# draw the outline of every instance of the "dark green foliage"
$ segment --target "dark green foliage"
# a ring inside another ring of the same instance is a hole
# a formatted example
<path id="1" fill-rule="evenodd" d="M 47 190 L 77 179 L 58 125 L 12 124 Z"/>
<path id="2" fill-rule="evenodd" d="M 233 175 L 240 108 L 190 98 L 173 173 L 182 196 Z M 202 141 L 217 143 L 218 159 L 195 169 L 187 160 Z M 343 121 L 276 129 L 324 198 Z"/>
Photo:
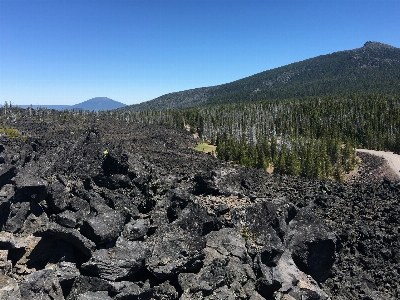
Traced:
<path id="1" fill-rule="evenodd" d="M 182 110 L 175 110 L 132 112 L 110 111 L 92 113 L 86 112 L 53 111 L 46 109 L 22 109 L 6 106 L 0 110 L 0 120 L 5 128 L 12 128 L 20 118 L 29 118 L 31 122 L 41 123 L 43 127 L 53 127 L 58 130 L 62 130 L 65 123 L 73 123 L 77 128 L 69 127 L 68 135 L 74 139 L 74 133 L 84 129 L 82 124 L 100 121 L 111 126 L 122 121 L 171 126 L 188 130 L 193 133 L 197 133 L 202 140 L 211 142 L 217 146 L 216 154 L 220 159 L 251 167 L 266 169 L 271 166 L 275 168 L 274 172 L 314 178 L 331 178 L 341 181 L 345 173 L 353 169 L 356 165 L 355 148 L 365 148 L 379 150 L 388 150 L 400 152 L 400 95 L 362 94 L 350 94 L 345 97 L 328 96 L 303 98 L 201 107 Z M 19 132 L 23 137 L 27 133 Z"/>
<path id="2" fill-rule="evenodd" d="M 400 132 L 397 132 L 397 133 L 394 144 L 392 151 L 393 149 L 393 153 L 394 152 L 398 154 L 400 154 Z"/>
<path id="3" fill-rule="evenodd" d="M 217 157 L 243 165 L 265 169 L 273 163 L 276 172 L 318 178 L 334 178 L 341 181 L 344 173 L 353 169 L 356 164 L 354 147 L 370 149 L 400 151 L 400 97 L 376 94 L 350 94 L 345 97 L 327 96 L 224 105 L 178 110 L 134 112 L 126 112 L 118 117 L 138 122 L 163 124 L 184 128 L 189 126 L 192 132 L 197 132 L 202 139 L 217 144 Z"/>
<path id="4" fill-rule="evenodd" d="M 367 42 L 363 47 L 347 51 L 342 51 L 320 56 L 259 73 L 233 82 L 216 86 L 195 89 L 167 94 L 153 100 L 136 105 L 124 107 L 121 111 L 132 111 L 178 109 L 208 105 L 213 104 L 238 103 L 317 96 L 344 96 L 349 93 L 366 93 L 393 94 L 400 92 L 400 49 L 377 42 Z"/>

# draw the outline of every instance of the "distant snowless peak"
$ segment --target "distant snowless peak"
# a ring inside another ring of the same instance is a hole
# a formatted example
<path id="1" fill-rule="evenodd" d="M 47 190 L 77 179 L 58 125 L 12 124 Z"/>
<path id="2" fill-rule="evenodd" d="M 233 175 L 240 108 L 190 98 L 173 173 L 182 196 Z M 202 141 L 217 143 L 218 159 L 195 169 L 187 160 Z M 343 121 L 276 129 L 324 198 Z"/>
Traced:
<path id="1" fill-rule="evenodd" d="M 93 100 L 102 101 L 116 101 L 107 97 L 95 97 L 88 100 L 89 101 Z"/>
<path id="2" fill-rule="evenodd" d="M 374 48 L 383 47 L 396 48 L 390 45 L 378 42 L 372 41 L 368 41 L 364 43 L 364 47 Z"/>

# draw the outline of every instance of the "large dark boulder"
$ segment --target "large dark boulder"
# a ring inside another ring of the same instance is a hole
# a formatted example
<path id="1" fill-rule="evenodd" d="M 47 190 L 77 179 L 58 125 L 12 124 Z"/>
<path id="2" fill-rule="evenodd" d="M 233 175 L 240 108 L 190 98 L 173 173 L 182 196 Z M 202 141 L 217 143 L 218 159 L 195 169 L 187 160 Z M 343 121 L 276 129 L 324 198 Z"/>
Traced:
<path id="1" fill-rule="evenodd" d="M 197 203 L 191 202 L 180 211 L 177 219 L 173 223 L 181 228 L 186 231 L 198 235 L 205 235 L 213 230 L 217 222 L 213 217 L 209 216 L 205 208 Z M 171 215 L 172 214 L 168 214 L 169 219 L 172 220 Z M 167 211 L 170 213 L 170 210 Z"/>
<path id="2" fill-rule="evenodd" d="M 195 234 L 186 232 L 178 226 L 171 225 L 163 228 L 159 228 L 147 241 L 149 245 L 153 248 L 151 255 L 146 261 L 146 267 L 154 276 L 160 279 L 167 279 L 175 276 L 181 272 L 189 272 L 192 270 L 197 270 L 201 267 L 204 256 L 202 250 L 205 245 L 205 238 Z"/>
<path id="3" fill-rule="evenodd" d="M 121 238 L 119 238 L 114 247 L 106 249 L 100 249 L 94 252 L 90 260 L 82 265 L 82 268 L 94 275 L 107 280 L 116 281 L 133 275 L 145 266 L 145 259 L 149 257 L 151 253 L 147 246 L 143 242 L 131 241 Z"/>
<path id="4" fill-rule="evenodd" d="M 14 165 L 10 164 L 1 163 L 0 166 L 0 185 L 1 187 L 7 184 L 11 183 L 11 179 L 15 176 L 17 172 L 17 168 Z"/>
<path id="5" fill-rule="evenodd" d="M 207 173 L 201 173 L 197 174 L 195 178 L 196 186 L 196 193 L 200 194 L 213 195 L 223 195 L 227 196 L 240 194 L 239 190 L 232 178 L 237 174 L 238 170 L 232 167 L 225 166 Z"/>
<path id="6" fill-rule="evenodd" d="M 30 207 L 30 203 L 28 202 L 11 202 L 9 210 L 9 215 L 7 219 L 7 221 L 4 227 L 3 226 L 3 230 L 13 233 L 18 232 L 23 226 L 24 222 L 26 219 L 29 213 Z"/>
<path id="7" fill-rule="evenodd" d="M 210 262 L 215 259 L 220 258 L 231 256 L 239 258 L 244 264 L 252 264 L 252 259 L 249 255 L 247 251 L 246 240 L 242 233 L 238 229 L 234 228 L 223 228 L 219 230 L 211 232 L 205 236 L 206 240 L 206 248 L 203 250 L 206 254 L 205 263 Z"/>
<path id="8" fill-rule="evenodd" d="M 69 194 L 66 188 L 62 183 L 58 182 L 53 183 L 47 187 L 47 193 L 49 194 L 48 198 L 48 202 L 51 209 L 55 212 L 60 212 L 66 209 L 66 208 L 69 203 Z"/>
<path id="9" fill-rule="evenodd" d="M 42 300 L 46 299 L 51 300 L 64 300 L 62 289 L 59 282 L 54 270 L 50 269 L 44 269 L 33 273 L 24 281 L 20 283 L 20 290 L 22 299 Z"/>
<path id="10" fill-rule="evenodd" d="M 129 217 L 136 218 L 140 217 L 140 213 L 138 209 L 139 204 L 145 201 L 145 197 L 141 193 L 139 189 L 135 186 L 132 186 L 129 190 L 129 194 L 123 189 L 119 191 L 109 190 L 105 189 L 101 192 L 103 197 L 109 205 L 111 207 L 123 214 L 124 216 Z"/>
<path id="11" fill-rule="evenodd" d="M 55 223 L 50 223 L 47 228 L 41 230 L 37 232 L 37 235 L 42 236 L 53 236 L 54 238 L 61 239 L 69 243 L 82 252 L 85 256 L 90 256 L 96 247 L 95 243 L 90 240 L 84 236 L 78 231 L 74 229 L 70 228 L 66 228 Z"/>
<path id="12" fill-rule="evenodd" d="M 4 225 L 7 221 L 9 216 L 10 210 L 10 200 L 14 195 L 15 194 L 14 190 L 14 186 L 10 184 L 5 184 L 7 185 L 2 186 L 0 190 L 0 229 L 1 231 Z"/>
<path id="13" fill-rule="evenodd" d="M 289 224 L 289 233 L 286 239 L 288 248 L 292 250 L 292 257 L 299 269 L 313 277 L 318 282 L 323 282 L 329 277 L 330 271 L 335 261 L 336 245 L 336 236 L 313 214 L 309 208 L 305 208 L 301 210 Z"/>
<path id="14" fill-rule="evenodd" d="M 124 228 L 122 235 L 125 238 L 132 241 L 142 239 L 145 237 L 149 229 L 150 222 L 146 219 L 139 219 L 130 222 L 125 225 Z"/>
<path id="15" fill-rule="evenodd" d="M 256 276 L 252 268 L 252 260 L 248 255 L 246 249 L 246 241 L 236 229 L 230 228 L 225 228 L 218 231 L 209 233 L 206 237 L 207 243 L 203 251 L 205 255 L 203 266 L 199 272 L 195 273 L 183 273 L 179 274 L 178 279 L 179 284 L 183 292 L 182 299 L 192 299 L 205 297 L 205 299 L 222 299 L 221 297 L 228 299 L 234 296 L 241 299 L 248 299 L 254 293 L 254 284 L 256 280 Z"/>
<path id="16" fill-rule="evenodd" d="M 80 295 L 84 294 L 88 292 L 116 292 L 116 290 L 113 283 L 107 280 L 96 277 L 80 275 L 75 276 L 72 286 L 70 286 L 66 294 L 66 300 L 74 300 Z"/>
<path id="17" fill-rule="evenodd" d="M 82 234 L 97 244 L 104 244 L 116 239 L 119 235 L 123 228 L 125 220 L 124 216 L 119 212 L 114 210 L 96 199 L 92 199 L 90 203 L 91 211 L 89 215 L 83 220 L 83 224 L 81 228 Z"/>
<path id="18" fill-rule="evenodd" d="M 34 167 L 33 170 L 27 169 L 29 170 L 24 170 L 17 173 L 17 175 L 13 178 L 14 184 L 15 182 L 16 191 L 23 193 L 33 199 L 44 200 L 39 198 L 45 198 L 46 192 L 46 188 L 48 184 L 47 181 L 39 177 L 37 173 L 36 174 L 33 172 L 40 172 Z"/>
<path id="19" fill-rule="evenodd" d="M 255 200 L 255 203 L 249 204 L 235 209 L 231 212 L 232 220 L 236 227 L 240 228 L 244 236 L 245 236 L 254 242 L 260 245 L 265 245 L 269 241 L 271 233 L 273 236 L 281 232 L 285 226 L 285 222 L 280 222 L 279 211 L 285 208 L 284 207 L 280 207 L 270 200 L 261 198 Z M 271 232 L 272 228 L 276 232 Z"/>

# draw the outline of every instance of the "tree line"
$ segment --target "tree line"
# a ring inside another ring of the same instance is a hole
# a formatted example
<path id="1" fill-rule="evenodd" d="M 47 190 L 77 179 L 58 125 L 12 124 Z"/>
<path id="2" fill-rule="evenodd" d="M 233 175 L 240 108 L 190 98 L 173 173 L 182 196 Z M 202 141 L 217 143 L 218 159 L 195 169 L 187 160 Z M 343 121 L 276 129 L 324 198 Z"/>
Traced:
<path id="1" fill-rule="evenodd" d="M 79 131 L 79 124 L 84 120 L 100 120 L 111 126 L 122 121 L 171 126 L 188 130 L 199 135 L 201 139 L 217 146 L 216 155 L 223 160 L 246 166 L 266 169 L 273 166 L 275 173 L 288 174 L 313 178 L 330 178 L 341 181 L 344 174 L 354 168 L 356 164 L 355 148 L 364 148 L 378 150 L 389 150 L 400 153 L 400 95 L 366 94 L 350 94 L 342 97 L 334 96 L 312 97 L 218 105 L 212 105 L 180 110 L 152 110 L 136 112 L 116 110 L 97 112 L 77 112 L 42 109 L 35 110 L 30 108 L 24 110 L 5 104 L 0 114 L 2 127 L 9 128 L 20 118 L 29 118 L 34 122 L 39 122 L 46 126 L 62 128 L 64 122 L 69 122 L 73 119 Z"/>
<path id="2" fill-rule="evenodd" d="M 274 165 L 274 172 L 309 177 L 342 179 L 344 173 L 350 171 L 356 165 L 355 148 L 362 148 L 400 152 L 400 97 L 396 95 L 368 94 L 350 94 L 342 97 L 334 96 L 295 98 L 291 99 L 205 106 L 191 109 L 133 112 L 127 112 L 115 117 L 124 118 L 130 122 L 139 122 L 149 124 L 162 124 L 182 128 L 188 128 L 194 133 L 198 133 L 201 138 L 217 146 L 217 156 L 224 160 L 247 166 L 262 168 Z M 117 114 L 111 110 L 110 114 Z"/>

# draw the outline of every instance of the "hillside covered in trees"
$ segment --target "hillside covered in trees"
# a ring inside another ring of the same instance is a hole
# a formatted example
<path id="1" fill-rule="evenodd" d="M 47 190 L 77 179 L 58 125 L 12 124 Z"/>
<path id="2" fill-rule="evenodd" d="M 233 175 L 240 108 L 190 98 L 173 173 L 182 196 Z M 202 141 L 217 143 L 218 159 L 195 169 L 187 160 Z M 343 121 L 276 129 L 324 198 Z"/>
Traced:
<path id="1" fill-rule="evenodd" d="M 125 111 L 161 110 L 168 109 L 177 109 L 193 107 L 211 104 L 238 103 L 265 100 L 270 100 L 296 98 L 315 96 L 343 96 L 348 94 L 369 93 L 391 94 L 400 92 L 400 49 L 395 47 L 377 42 L 366 42 L 363 47 L 352 50 L 342 51 L 320 56 L 259 73 L 233 82 L 215 86 L 200 88 L 167 94 L 147 102 L 122 108 Z"/>

